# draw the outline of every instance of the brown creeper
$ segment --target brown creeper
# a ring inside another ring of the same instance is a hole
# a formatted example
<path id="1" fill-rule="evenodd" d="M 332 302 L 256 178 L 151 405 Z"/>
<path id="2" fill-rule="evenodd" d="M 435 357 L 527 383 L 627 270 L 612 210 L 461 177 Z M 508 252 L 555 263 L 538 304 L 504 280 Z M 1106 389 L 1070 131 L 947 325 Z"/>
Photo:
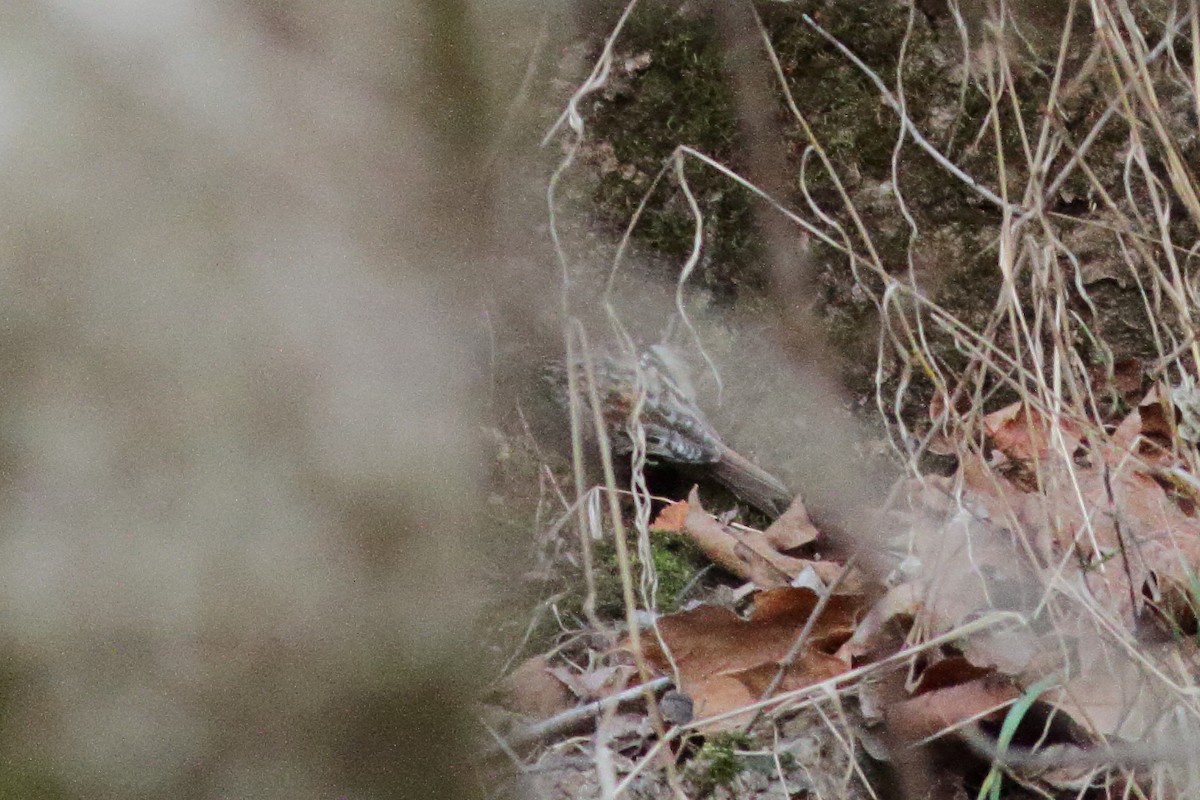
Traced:
<path id="1" fill-rule="evenodd" d="M 781 514 L 791 500 L 791 494 L 782 482 L 725 445 L 696 402 L 691 382 L 681 361 L 666 346 L 654 345 L 635 358 L 594 354 L 591 364 L 606 430 L 615 453 L 626 457 L 635 451 L 635 437 L 644 437 L 646 457 L 649 461 L 702 469 L 740 498 L 773 517 Z M 569 402 L 565 369 L 561 364 L 547 369 L 547 376 L 560 402 Z M 584 388 L 579 399 L 587 403 L 586 372 L 582 363 L 576 363 L 576 377 Z"/>

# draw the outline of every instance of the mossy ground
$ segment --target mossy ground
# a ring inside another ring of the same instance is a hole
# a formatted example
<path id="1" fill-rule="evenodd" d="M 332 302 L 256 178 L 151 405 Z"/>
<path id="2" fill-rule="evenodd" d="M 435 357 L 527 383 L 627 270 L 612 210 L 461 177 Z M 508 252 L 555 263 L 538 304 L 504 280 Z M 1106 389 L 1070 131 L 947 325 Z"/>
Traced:
<path id="1" fill-rule="evenodd" d="M 710 18 L 682 10 L 677 4 L 650 2 L 635 12 L 621 38 L 621 51 L 636 61 L 639 55 L 650 55 L 643 67 L 623 77 L 592 106 L 588 121 L 590 143 L 608 146 L 622 168 L 600 175 L 594 190 L 595 209 L 599 218 L 615 228 L 623 227 L 640 204 L 652 178 L 664 168 L 678 145 L 688 145 L 737 170 L 739 138 L 732 93 L 725 75 L 723 50 Z M 762 253 L 753 225 L 749 192 L 692 161 L 685 164 L 684 175 L 706 221 L 706 256 L 698 278 L 700 284 L 727 297 L 741 290 L 761 291 L 766 285 L 759 261 Z M 682 258 L 692 249 L 695 222 L 676 180 L 670 175 L 652 193 L 635 234 L 641 245 L 669 258 Z"/>
<path id="2" fill-rule="evenodd" d="M 751 747 L 750 738 L 744 734 L 730 732 L 710 737 L 702 746 L 692 762 L 689 771 L 696 789 L 701 797 L 708 796 L 717 788 L 730 785 L 745 766 L 737 751 Z"/>
<path id="3" fill-rule="evenodd" d="M 709 565 L 707 560 L 694 544 L 684 536 L 670 531 L 652 530 L 650 534 L 651 559 L 657 579 L 655 606 L 660 612 L 670 613 L 679 609 L 689 597 L 700 595 L 706 587 L 702 582 L 702 573 Z M 615 546 L 605 542 L 599 549 L 601 579 L 597 586 L 597 611 L 616 618 L 623 613 L 622 591 Z M 635 582 L 639 580 L 644 562 L 636 553 L 636 542 L 630 537 L 629 545 L 632 557 L 631 568 Z"/>
<path id="4" fill-rule="evenodd" d="M 777 123 L 795 167 L 786 203 L 799 210 L 818 208 L 841 226 L 857 253 L 866 254 L 831 176 L 811 157 L 802 176 L 803 153 L 814 142 L 824 149 L 867 232 L 886 274 L 916 281 L 921 290 L 972 328 L 984 327 L 999 289 L 994 234 L 1000 214 L 908 140 L 897 146 L 901 125 L 869 80 L 804 21 L 806 14 L 849 47 L 892 87 L 901 74 L 907 113 L 935 144 L 984 184 L 996 180 L 996 146 L 976 134 L 990 102 L 982 85 L 968 79 L 952 25 L 895 3 L 860 4 L 838 0 L 808 0 L 799 3 L 757 3 L 792 93 L 814 132 L 811 141 L 780 101 Z M 564 195 L 614 242 L 644 199 L 647 204 L 634 236 L 643 263 L 671 282 L 693 244 L 694 220 L 670 169 L 646 199 L 652 181 L 679 145 L 689 145 L 737 170 L 742 168 L 742 145 L 721 42 L 711 18 L 688 5 L 660 0 L 643 0 L 617 41 L 614 69 L 607 87 L 586 100 L 584 154 Z M 746 325 L 767 303 L 765 252 L 754 222 L 756 209 L 747 190 L 694 160 L 684 160 L 685 176 L 705 219 L 703 256 L 689 289 L 717 307 L 738 310 L 740 323 L 719 326 L 708 345 L 729 363 L 765 345 L 761 325 Z M 802 300 L 816 309 L 838 362 L 833 368 L 853 399 L 851 407 L 873 417 L 880 320 L 875 298 L 884 290 L 880 277 L 863 270 L 853 275 L 845 255 L 818 242 L 811 249 L 819 268 L 813 297 Z M 1020 185 L 1021 141 L 1016 120 L 1032 131 L 1038 125 L 1047 76 L 1041 64 L 1016 72 L 1018 108 L 1008 108 L 1000 146 L 1005 153 L 1010 183 Z M 506 538 L 526 538 L 535 497 L 512 498 L 512 484 L 538 485 L 541 454 L 525 448 L 505 464 L 493 523 L 512 531 Z M 678 583 L 704 564 L 664 544 L 654 552 L 660 579 L 658 606 L 670 610 Z M 929 331 L 932 357 L 953 373 L 968 360 L 950 337 Z M 926 416 L 932 386 L 917 373 L 900 412 L 918 422 Z M 607 569 L 600 604 L 606 612 L 619 613 L 619 584 Z M 714 414 L 726 432 L 763 426 L 738 419 L 740 404 Z M 1092 114 L 1100 93 L 1083 88 L 1069 106 L 1082 118 Z M 751 408 L 761 408 L 769 379 L 761 386 L 735 387 Z M 885 353 L 885 394 L 898 382 L 897 353 Z M 1104 286 L 1100 297 L 1119 317 L 1129 293 L 1111 297 Z M 762 454 L 788 477 L 787 454 L 770 453 L 764 444 Z M 917 233 L 898 209 L 896 194 L 904 199 Z M 614 22 L 625 4 L 601 4 Z M 533 592 L 542 598 L 554 595 L 553 580 Z M 580 606 L 568 597 L 559 607 L 574 615 Z M 1065 191 L 1086 195 L 1086 185 Z M 567 542 L 565 557 L 578 547 Z"/>
<path id="5" fill-rule="evenodd" d="M 791 91 L 814 133 L 811 141 L 781 103 L 777 122 L 795 166 L 791 195 L 783 200 L 805 213 L 816 206 L 839 224 L 856 252 L 867 254 L 830 175 L 811 157 L 801 177 L 802 153 L 814 143 L 823 148 L 864 225 L 884 273 L 915 282 L 923 293 L 974 330 L 984 328 L 1000 292 L 996 235 L 1001 213 L 902 134 L 899 119 L 870 81 L 805 21 L 805 14 L 847 46 L 904 99 L 906 112 L 927 138 L 981 184 L 996 187 L 1004 180 L 1017 201 L 1028 180 L 1028 149 L 1039 133 L 1051 80 L 1061 9 L 1022 8 L 1022 44 L 1011 52 L 1013 84 L 999 104 L 995 123 L 988 121 L 991 88 L 973 71 L 987 54 L 978 49 L 963 53 L 954 23 L 938 3 L 924 4 L 924 13 L 901 4 L 811 0 L 799 3 L 757 3 Z M 656 172 L 678 145 L 691 145 L 738 170 L 742 148 L 722 50 L 711 19 L 676 3 L 651 0 L 639 6 L 617 44 L 618 59 L 638 59 L 643 66 L 622 76 L 588 108 L 589 145 L 612 153 L 620 165 L 594 177 L 594 211 L 614 232 L 625 227 Z M 696 282 L 722 303 L 755 303 L 766 291 L 764 256 L 748 192 L 710 169 L 688 161 L 686 176 L 706 218 L 704 255 Z M 820 266 L 815 303 L 840 362 L 836 367 L 849 391 L 863 399 L 874 394 L 879 343 L 879 310 L 872 301 L 884 288 L 878 275 L 850 270 L 846 256 L 818 242 L 811 253 Z M 678 186 L 668 176 L 651 195 L 634 237 L 650 252 L 677 266 L 692 246 L 693 222 Z M 1129 328 L 1120 321 L 1142 316 L 1141 299 L 1132 287 L 1098 286 L 1100 318 L 1086 320 L 1111 334 L 1112 359 L 1146 354 L 1153 348 L 1142 325 Z M 1104 108 L 1104 75 L 1073 87 L 1059 105 L 1063 125 L 1083 128 Z M 1079 172 L 1050 201 L 1064 230 L 1089 214 L 1094 190 Z M 969 361 L 951 336 L 932 330 L 927 341 L 935 362 L 954 375 Z M 924 418 L 933 387 L 918 371 L 900 409 L 910 423 Z M 1118 163 L 1125 136 L 1116 127 L 1098 137 L 1091 151 L 1097 164 Z M 885 393 L 896 389 L 898 353 L 884 353 Z M 966 23 L 977 44 L 984 21 L 965 4 Z M 1065 71 L 1077 70 L 1085 52 L 1070 52 Z M 1074 309 L 1092 310 L 1068 287 Z M 1087 19 L 1076 17 L 1076 34 L 1083 34 Z M 1002 391 L 992 398 L 997 405 L 1010 398 Z"/>

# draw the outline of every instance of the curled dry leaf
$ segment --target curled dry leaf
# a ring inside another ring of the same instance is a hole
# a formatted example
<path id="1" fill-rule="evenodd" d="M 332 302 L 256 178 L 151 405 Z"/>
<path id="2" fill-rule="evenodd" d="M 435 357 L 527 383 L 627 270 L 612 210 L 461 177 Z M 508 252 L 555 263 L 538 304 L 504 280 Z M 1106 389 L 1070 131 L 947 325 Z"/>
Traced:
<path id="1" fill-rule="evenodd" d="M 794 557 L 780 551 L 782 544 L 790 549 L 813 540 L 808 535 L 816 536 L 815 529 L 806 533 L 804 523 L 808 515 L 797 501 L 789 511 L 791 516 L 788 522 L 773 533 L 726 525 L 707 513 L 701 504 L 697 489 L 693 487 L 687 500 L 670 505 L 659 514 L 652 527 L 661 530 L 679 531 L 689 537 L 712 562 L 731 574 L 754 583 L 760 588 L 774 588 L 787 585 L 807 569 L 811 569 L 827 586 L 835 581 L 843 568 L 834 562 L 811 561 Z M 861 591 L 862 580 L 857 576 L 849 576 L 855 579 L 843 581 L 845 593 Z"/>
<path id="2" fill-rule="evenodd" d="M 1017 402 L 984 417 L 983 427 L 990 440 L 993 447 L 1012 459 L 1019 460 L 1030 460 L 1040 455 L 1049 447 L 1051 428 L 1043 416 L 1031 410 L 1023 402 Z"/>
<path id="3" fill-rule="evenodd" d="M 845 650 L 852 657 L 878 658 L 880 649 L 941 633 L 986 613 L 1007 610 L 1028 614 L 1047 597 L 1062 597 L 1050 634 L 1019 625 L 997 626 L 958 643 L 965 661 L 1015 679 L 1004 691 L 978 678 L 889 705 L 888 716 L 915 732 L 926 732 L 954 721 L 950 711 L 960 706 L 981 709 L 1038 676 L 1059 672 L 1068 676 L 1066 684 L 1043 697 L 1043 704 L 1097 736 L 1115 736 L 1139 740 L 1154 733 L 1179 705 L 1151 675 L 1172 661 L 1166 654 L 1116 641 L 1140 633 L 1152 610 L 1175 635 L 1197 625 L 1191 602 L 1194 576 L 1200 569 L 1200 527 L 1193 484 L 1200 485 L 1171 452 L 1176 411 L 1153 389 L 1111 435 L 1047 417 L 1018 403 L 984 419 L 990 446 L 1002 456 L 990 462 L 980 454 L 962 453 L 953 503 L 930 495 L 929 480 L 896 493 L 909 502 L 904 517 L 915 532 L 911 551 L 921 565 L 915 577 L 891 591 L 871 612 Z M 1096 626 L 1097 613 L 1119 625 Z"/>
<path id="4" fill-rule="evenodd" d="M 690 509 L 688 501 L 679 501 L 665 506 L 650 525 L 650 529 L 671 532 L 681 532 Z"/>
<path id="5" fill-rule="evenodd" d="M 784 513 L 768 526 L 764 533 L 765 538 L 777 551 L 782 552 L 798 549 L 815 541 L 819 537 L 819 532 L 812 522 L 799 495 L 797 495 Z"/>
<path id="6" fill-rule="evenodd" d="M 747 580 L 754 580 L 747 564 L 737 553 L 737 546 L 740 542 L 752 550 L 789 578 L 799 573 L 806 562 L 777 552 L 765 540 L 759 532 L 736 532 L 730 527 L 721 523 L 706 512 L 700 504 L 697 493 L 694 488 L 688 500 L 688 512 L 683 525 L 683 532 L 696 543 L 709 559 L 730 573 Z"/>
<path id="7" fill-rule="evenodd" d="M 905 741 L 914 742 L 941 734 L 951 729 L 955 729 L 973 718 L 995 722 L 1003 718 L 1009 705 L 1022 694 L 1005 678 L 997 673 L 990 672 L 985 675 L 917 694 L 909 699 L 891 704 L 885 711 L 885 719 L 890 731 Z M 965 664 L 965 659 L 956 659 L 956 663 Z"/>
<path id="8" fill-rule="evenodd" d="M 746 577 L 760 589 L 768 589 L 784 587 L 790 585 L 791 580 L 788 574 L 774 564 L 768 559 L 740 540 L 734 546 L 734 556 L 744 565 L 744 573 L 739 573 Z"/>
<path id="9" fill-rule="evenodd" d="M 817 593 L 809 589 L 789 587 L 765 591 L 756 596 L 750 618 L 744 619 L 728 608 L 707 605 L 659 619 L 656 631 L 643 632 L 643 648 L 650 662 L 664 674 L 678 668 L 679 688 L 694 700 L 696 717 L 701 719 L 736 710 L 757 701 L 772 679 L 819 601 Z M 843 643 L 850 637 L 865 607 L 862 597 L 835 594 L 814 623 L 805 647 L 784 675 L 781 691 L 802 687 L 841 674 L 849 668 L 848 662 L 836 654 Z M 713 724 L 709 729 L 729 729 L 745 721 L 734 717 Z"/>

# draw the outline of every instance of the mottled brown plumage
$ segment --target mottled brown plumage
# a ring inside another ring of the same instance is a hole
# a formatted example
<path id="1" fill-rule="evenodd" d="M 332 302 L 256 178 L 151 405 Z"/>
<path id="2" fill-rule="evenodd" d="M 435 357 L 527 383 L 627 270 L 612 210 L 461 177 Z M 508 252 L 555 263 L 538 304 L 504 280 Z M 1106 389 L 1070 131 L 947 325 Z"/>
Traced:
<path id="1" fill-rule="evenodd" d="M 655 345 L 640 353 L 636 359 L 606 354 L 592 357 L 592 366 L 606 429 L 614 452 L 623 456 L 633 455 L 638 442 L 644 439 L 646 459 L 652 462 L 702 469 L 740 498 L 773 517 L 783 512 L 790 501 L 791 493 L 781 481 L 726 445 L 695 401 L 695 393 L 681 361 L 667 347 Z M 562 364 L 548 369 L 548 376 L 561 403 L 568 402 L 566 374 Z M 586 380 L 586 371 L 580 362 L 575 373 L 581 382 Z M 586 402 L 587 394 L 584 390 L 581 400 Z"/>

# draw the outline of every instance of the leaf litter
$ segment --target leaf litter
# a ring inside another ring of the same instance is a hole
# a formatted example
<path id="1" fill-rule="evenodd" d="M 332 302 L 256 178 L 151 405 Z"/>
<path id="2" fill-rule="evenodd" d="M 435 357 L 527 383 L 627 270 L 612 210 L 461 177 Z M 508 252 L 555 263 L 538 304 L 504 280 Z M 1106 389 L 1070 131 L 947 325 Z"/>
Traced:
<path id="1" fill-rule="evenodd" d="M 1200 560 L 1200 524 L 1195 517 L 1199 485 L 1183 457 L 1172 449 L 1178 414 L 1167 394 L 1153 389 L 1108 433 L 1018 402 L 984 417 L 982 447 L 942 434 L 960 459 L 954 475 L 911 478 L 898 485 L 879 521 L 893 530 L 904 551 L 886 585 L 874 585 L 853 567 L 812 556 L 822 537 L 799 499 L 764 532 L 723 521 L 706 512 L 694 487 L 687 499 L 666 505 L 650 528 L 684 534 L 723 572 L 746 583 L 749 608 L 705 602 L 656 619 L 638 634 L 645 659 L 656 675 L 667 676 L 689 704 L 684 728 L 705 735 L 744 728 L 765 695 L 802 697 L 805 689 L 845 675 L 868 675 L 875 663 L 907 666 L 900 678 L 852 680 L 840 693 L 852 703 L 864 747 L 886 759 L 889 750 L 869 745 L 871 728 L 910 745 L 950 739 L 977 743 L 1011 727 L 1025 747 L 1077 753 L 1170 735 L 1172 719 L 1182 713 L 1177 684 L 1197 660 L 1194 604 Z M 584 703 L 636 684 L 626 639 L 588 674 L 533 659 L 519 670 L 534 697 L 523 703 L 545 714 L 562 707 L 564 694 Z M 1041 766 L 1021 778 L 1049 790 L 1078 788 L 1084 770 Z M 1021 702 L 1024 690 L 1038 685 L 1038 696 Z M 787 704 L 778 705 L 775 720 L 786 718 Z M 955 638 L 971 622 L 973 633 Z"/>
<path id="2" fill-rule="evenodd" d="M 777 587 L 755 594 L 750 614 L 746 619 L 724 606 L 704 605 L 659 619 L 655 631 L 642 633 L 643 647 L 651 663 L 662 672 L 676 672 L 678 688 L 693 699 L 697 720 L 723 715 L 758 701 L 774 678 L 799 631 L 806 625 L 820 599 L 816 592 L 806 587 Z M 849 671 L 850 662 L 837 651 L 852 634 L 864 605 L 862 596 L 840 594 L 827 603 L 816 625 L 812 626 L 801 658 L 784 669 L 781 689 L 787 692 Z M 732 731 L 747 720 L 734 715 L 702 729 Z"/>

